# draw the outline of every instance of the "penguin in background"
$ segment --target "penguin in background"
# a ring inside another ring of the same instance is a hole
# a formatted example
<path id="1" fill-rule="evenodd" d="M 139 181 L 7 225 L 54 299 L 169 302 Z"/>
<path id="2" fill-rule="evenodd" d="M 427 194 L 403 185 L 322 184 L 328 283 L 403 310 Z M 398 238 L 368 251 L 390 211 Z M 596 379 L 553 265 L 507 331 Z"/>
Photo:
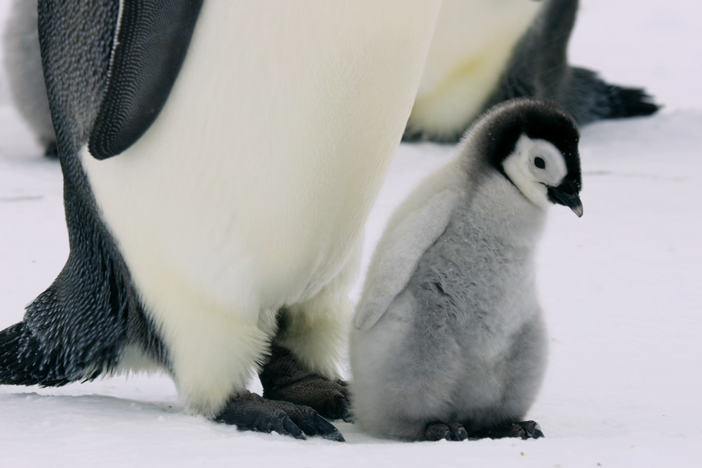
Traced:
<path id="1" fill-rule="evenodd" d="M 278 433 L 299 438 L 317 434 L 336 441 L 344 438 L 327 419 L 347 418 L 347 389 L 336 372 L 352 311 L 348 295 L 358 273 L 364 224 L 408 119 L 440 6 L 437 0 L 416 0 L 409 9 L 406 0 L 326 2 L 305 1 L 151 0 L 39 0 L 38 25 L 44 74 L 64 183 L 64 201 L 70 248 L 69 260 L 52 285 L 29 305 L 22 321 L 0 332 L 0 384 L 58 386 L 117 373 L 156 367 L 171 375 L 190 411 L 242 429 Z M 257 372 L 264 389 L 262 397 L 246 391 L 247 382 Z"/>
<path id="2" fill-rule="evenodd" d="M 593 71 L 568 64 L 567 47 L 575 22 L 580 0 L 506 0 L 480 1 L 446 0 L 443 4 L 418 93 L 404 135 L 404 141 L 427 140 L 455 143 L 474 120 L 494 105 L 513 98 L 528 97 L 550 100 L 560 104 L 581 126 L 599 120 L 651 115 L 660 108 L 643 89 L 608 84 Z"/>
<path id="3" fill-rule="evenodd" d="M 36 138 L 37 143 L 41 146 L 47 156 L 52 157 L 57 157 L 56 141 L 42 69 L 41 57 L 37 25 L 37 0 L 14 0 L 9 11 L 3 36 L 4 67 L 7 73 L 9 93 L 13 103 L 18 112 Z"/>
<path id="4" fill-rule="evenodd" d="M 550 204 L 569 206 L 579 217 L 584 212 L 580 201 L 581 173 L 578 150 L 579 133 L 575 121 L 555 103 L 521 98 L 500 104 L 478 119 L 462 142 L 457 157 L 422 183 L 393 214 L 374 254 L 354 321 L 351 337 L 352 404 L 355 421 L 364 431 L 382 437 L 417 440 L 518 437 L 535 439 L 544 435 L 536 422 L 522 420 L 535 399 L 544 374 L 547 357 L 547 336 L 535 284 L 534 254 Z"/>
<path id="5" fill-rule="evenodd" d="M 579 4 L 579 0 L 444 0 L 437 21 L 429 53 L 412 112 L 404 134 L 404 141 L 429 140 L 455 143 L 473 120 L 485 110 L 502 101 L 518 97 L 537 97 L 556 101 L 572 114 L 580 125 L 603 119 L 650 115 L 659 108 L 642 89 L 607 84 L 592 71 L 568 65 L 567 47 Z M 14 0 L 4 36 L 5 63 L 13 102 L 48 155 L 55 155 L 55 139 L 41 67 L 37 25 L 36 0 Z"/>

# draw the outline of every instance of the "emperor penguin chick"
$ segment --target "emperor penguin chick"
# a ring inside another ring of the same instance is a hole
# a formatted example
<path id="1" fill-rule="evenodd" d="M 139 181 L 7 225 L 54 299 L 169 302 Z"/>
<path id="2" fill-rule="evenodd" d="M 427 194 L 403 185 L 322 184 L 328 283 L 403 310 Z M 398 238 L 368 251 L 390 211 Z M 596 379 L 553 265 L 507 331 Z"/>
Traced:
<path id="1" fill-rule="evenodd" d="M 578 149 L 579 132 L 573 119 L 554 103 L 519 98 L 496 106 L 476 122 L 463 141 L 458 157 L 423 182 L 393 215 L 374 255 L 356 314 L 351 338 L 352 404 L 356 420 L 363 430 L 378 436 L 414 440 L 516 437 L 535 438 L 543 435 L 535 421 L 521 421 L 535 399 L 545 371 L 547 352 L 546 331 L 536 293 L 534 252 L 546 218 L 546 210 L 551 203 L 568 206 L 580 217 L 583 211 L 579 196 L 581 177 Z"/>

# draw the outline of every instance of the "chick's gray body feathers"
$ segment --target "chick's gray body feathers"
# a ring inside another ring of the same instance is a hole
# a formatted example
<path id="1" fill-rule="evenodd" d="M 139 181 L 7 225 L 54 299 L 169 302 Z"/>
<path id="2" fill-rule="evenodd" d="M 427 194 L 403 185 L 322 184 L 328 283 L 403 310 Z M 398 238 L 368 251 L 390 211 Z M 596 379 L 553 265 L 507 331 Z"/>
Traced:
<path id="1" fill-rule="evenodd" d="M 545 207 L 534 203 L 500 170 L 488 148 L 495 149 L 493 135 L 503 135 L 509 121 L 531 111 L 541 112 L 550 106 L 528 100 L 507 102 L 480 120 L 469 134 L 457 158 L 424 182 L 396 212 L 377 248 L 357 312 L 351 343 L 353 405 L 357 422 L 367 431 L 381 436 L 416 440 L 427 438 L 427 427 L 433 423 L 460 423 L 468 435 L 484 433 L 521 420 L 534 401 L 544 374 L 547 355 L 546 331 L 536 292 L 534 252 L 545 222 Z M 514 153 L 515 138 L 508 151 Z"/>
<path id="2" fill-rule="evenodd" d="M 519 217 L 528 228 L 527 232 L 506 228 L 505 220 L 511 217 L 511 206 L 495 206 L 495 196 L 511 196 L 516 188 L 499 180 L 502 176 L 495 173 L 492 190 L 475 194 L 463 193 L 455 199 L 458 205 L 472 197 L 470 206 L 455 208 L 443 234 L 422 256 L 412 277 L 375 326 L 363 335 L 356 331 L 353 341 L 355 411 L 359 422 L 373 432 L 404 438 L 422 438 L 424 426 L 433 420 L 471 422 L 475 429 L 520 419 L 532 403 L 543 372 L 546 353 L 545 334 L 539 307 L 534 292 L 533 243 L 543 224 L 543 217 L 532 205 Z"/>

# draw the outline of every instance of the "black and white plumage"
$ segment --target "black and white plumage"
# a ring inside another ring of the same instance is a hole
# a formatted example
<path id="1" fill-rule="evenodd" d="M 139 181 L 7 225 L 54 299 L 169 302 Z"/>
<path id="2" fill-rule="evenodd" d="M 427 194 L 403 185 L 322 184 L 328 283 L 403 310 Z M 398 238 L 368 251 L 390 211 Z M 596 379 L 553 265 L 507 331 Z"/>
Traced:
<path id="1" fill-rule="evenodd" d="M 390 220 L 373 257 L 355 319 L 351 339 L 352 403 L 356 421 L 366 431 L 381 436 L 416 440 L 446 438 L 459 441 L 469 436 L 509 436 L 537 437 L 541 434 L 534 422 L 520 422 L 535 399 L 544 373 L 547 354 L 546 333 L 535 285 L 534 251 L 545 221 L 547 208 L 554 203 L 568 206 L 579 216 L 583 214 L 580 199 L 581 175 L 577 144 L 579 135 L 575 122 L 557 104 L 520 98 L 497 106 L 479 119 L 466 136 L 455 159 L 424 181 L 404 202 Z"/>
<path id="2" fill-rule="evenodd" d="M 191 411 L 246 429 L 280 433 L 301 438 L 316 434 L 343 441 L 337 430 L 319 415 L 337 419 L 346 415 L 346 388 L 336 375 L 351 309 L 348 294 L 358 271 L 363 226 L 408 118 L 439 8 L 439 1 L 420 1 L 409 10 L 403 0 L 292 3 L 214 0 L 39 0 L 38 19 L 42 59 L 64 181 L 64 200 L 70 247 L 69 259 L 55 282 L 29 306 L 22 322 L 0 332 L 0 384 L 60 385 L 126 370 L 158 367 L 171 375 Z M 264 398 L 246 392 L 246 384 L 257 371 L 262 379 Z"/>
<path id="3" fill-rule="evenodd" d="M 598 120 L 650 115 L 659 109 L 643 89 L 615 85 L 605 82 L 595 71 L 569 65 L 567 55 L 567 47 L 575 22 L 580 0 L 472 0 L 445 0 L 442 9 L 414 106 L 404 136 L 405 140 L 429 140 L 455 142 L 481 113 L 498 103 L 518 97 L 530 97 L 558 102 L 581 125 Z"/>

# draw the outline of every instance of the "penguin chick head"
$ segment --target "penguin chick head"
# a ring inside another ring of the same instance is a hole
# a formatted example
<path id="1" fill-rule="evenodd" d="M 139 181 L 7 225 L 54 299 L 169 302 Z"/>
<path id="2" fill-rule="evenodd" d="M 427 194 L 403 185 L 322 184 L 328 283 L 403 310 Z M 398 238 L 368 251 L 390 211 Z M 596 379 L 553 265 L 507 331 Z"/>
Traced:
<path id="1" fill-rule="evenodd" d="M 581 185 L 581 172 L 578 148 L 579 134 L 576 122 L 561 108 L 552 102 L 529 99 L 516 99 L 495 107 L 483 117 L 485 123 L 475 130 L 487 133 L 486 146 L 483 150 L 492 165 L 512 182 L 528 200 L 539 206 L 547 206 L 552 203 L 567 206 L 579 217 L 583 215 L 583 208 L 579 196 Z"/>

